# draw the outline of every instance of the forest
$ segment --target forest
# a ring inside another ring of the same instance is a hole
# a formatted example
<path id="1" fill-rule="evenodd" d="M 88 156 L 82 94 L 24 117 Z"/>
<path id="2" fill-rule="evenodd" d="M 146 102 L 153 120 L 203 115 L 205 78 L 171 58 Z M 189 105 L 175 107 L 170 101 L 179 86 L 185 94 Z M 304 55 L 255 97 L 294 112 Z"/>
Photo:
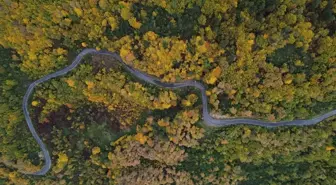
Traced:
<path id="1" fill-rule="evenodd" d="M 138 79 L 128 72 L 112 57 L 96 54 L 86 56 L 79 66 L 67 74 L 38 85 L 29 101 L 29 112 L 38 134 L 46 145 L 52 160 L 52 169 L 44 176 L 35 176 L 22 173 L 38 171 L 45 163 L 42 152 L 28 129 L 22 108 L 23 97 L 30 83 L 46 75 L 66 67 L 86 47 L 118 53 L 127 65 L 168 82 L 178 82 L 186 80 L 196 80 L 206 85 L 211 117 L 217 118 L 251 118 L 273 122 L 279 121 L 311 118 L 336 109 L 336 2 L 332 0 L 129 0 L 122 1 L 110 0 L 56 0 L 29 0 L 25 1 L 3 0 L 0 4 L 0 185 L 63 185 L 67 184 L 156 185 L 162 184 L 185 185 L 266 185 L 291 184 L 336 185 L 336 118 L 332 117 L 312 126 L 291 126 L 268 128 L 258 126 L 238 125 L 217 128 L 206 126 L 202 118 L 202 105 L 200 92 L 195 88 L 168 89 L 155 86 Z"/>

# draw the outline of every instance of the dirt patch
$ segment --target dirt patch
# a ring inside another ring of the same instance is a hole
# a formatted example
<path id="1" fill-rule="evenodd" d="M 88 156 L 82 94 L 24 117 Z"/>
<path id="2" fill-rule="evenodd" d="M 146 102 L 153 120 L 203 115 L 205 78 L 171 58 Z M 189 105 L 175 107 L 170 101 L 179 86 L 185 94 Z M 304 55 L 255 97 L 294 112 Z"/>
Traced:
<path id="1" fill-rule="evenodd" d="M 116 61 L 113 57 L 105 55 L 101 55 L 97 54 L 99 55 L 92 55 L 92 59 L 93 72 L 96 73 L 100 70 L 105 68 L 108 73 L 111 69 L 120 69 L 121 66 L 119 62 Z"/>
<path id="2" fill-rule="evenodd" d="M 116 133 L 121 131 L 120 123 L 113 114 L 108 111 L 106 107 L 103 106 L 87 105 L 77 109 L 75 115 L 76 117 L 80 117 L 82 122 L 87 123 L 89 123 L 94 122 L 98 124 L 102 123 L 106 123 L 111 131 Z"/>
<path id="3" fill-rule="evenodd" d="M 65 106 L 63 106 L 57 111 L 51 112 L 48 116 L 47 118 L 48 122 L 40 122 L 38 121 L 37 128 L 38 133 L 40 133 L 46 140 L 50 140 L 51 138 L 51 134 L 50 134 L 52 131 L 54 126 L 58 128 L 66 128 L 71 127 L 71 119 L 70 121 L 66 119 L 70 112 L 69 108 Z M 42 110 L 42 108 L 37 108 L 34 116 L 36 121 L 37 120 L 39 115 Z"/>

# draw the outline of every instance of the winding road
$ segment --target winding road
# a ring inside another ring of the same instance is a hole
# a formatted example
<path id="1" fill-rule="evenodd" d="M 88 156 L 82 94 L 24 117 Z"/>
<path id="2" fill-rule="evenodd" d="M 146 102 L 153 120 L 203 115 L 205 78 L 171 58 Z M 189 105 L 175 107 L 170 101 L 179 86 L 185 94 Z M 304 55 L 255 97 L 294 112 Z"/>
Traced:
<path id="1" fill-rule="evenodd" d="M 50 170 L 51 166 L 51 158 L 46 146 L 36 132 L 29 114 L 28 107 L 28 100 L 34 89 L 37 85 L 47 81 L 52 78 L 58 77 L 66 74 L 78 66 L 84 56 L 90 54 L 96 54 L 107 55 L 112 57 L 122 64 L 125 69 L 138 78 L 144 81 L 157 86 L 165 88 L 173 89 L 185 87 L 194 87 L 200 90 L 203 105 L 202 109 L 203 115 L 203 119 L 206 125 L 211 126 L 217 127 L 242 124 L 253 125 L 268 127 L 291 126 L 295 125 L 296 126 L 312 125 L 317 123 L 329 117 L 336 115 L 336 110 L 334 110 L 309 120 L 295 120 L 291 121 L 269 122 L 253 119 L 236 118 L 232 119 L 216 119 L 212 117 L 209 113 L 208 104 L 208 100 L 206 94 L 206 90 L 205 86 L 201 83 L 194 80 L 189 80 L 181 82 L 175 83 L 169 83 L 163 82 L 159 79 L 155 77 L 148 75 L 129 66 L 125 63 L 117 53 L 113 53 L 106 51 L 98 51 L 94 49 L 84 49 L 73 61 L 71 65 L 68 66 L 63 69 L 51 74 L 45 76 L 29 85 L 28 89 L 25 94 L 23 100 L 23 108 L 24 114 L 28 127 L 34 138 L 39 145 L 42 151 L 44 156 L 45 164 L 42 169 L 36 172 L 26 172 L 22 171 L 22 173 L 32 175 L 44 175 Z"/>

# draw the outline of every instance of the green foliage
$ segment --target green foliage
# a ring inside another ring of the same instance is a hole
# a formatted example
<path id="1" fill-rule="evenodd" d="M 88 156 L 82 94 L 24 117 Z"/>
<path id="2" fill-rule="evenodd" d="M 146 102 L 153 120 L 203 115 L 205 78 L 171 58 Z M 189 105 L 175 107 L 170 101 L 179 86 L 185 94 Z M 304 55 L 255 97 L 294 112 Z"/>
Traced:
<path id="1" fill-rule="evenodd" d="M 289 68 L 289 72 L 294 74 L 297 73 L 306 73 L 307 75 L 311 75 L 312 71 L 313 60 L 309 53 L 305 52 L 300 48 L 296 48 L 295 46 L 291 45 L 286 45 L 285 47 L 278 49 L 275 51 L 269 56 L 268 55 L 267 61 L 273 64 L 274 66 L 279 67 L 287 66 Z"/>
<path id="2" fill-rule="evenodd" d="M 336 182 L 334 176 L 336 172 L 335 169 L 322 162 L 306 162 L 302 163 L 284 163 L 286 164 L 278 163 L 265 163 L 254 165 L 256 164 L 247 164 L 243 165 L 243 170 L 248 172 L 249 179 L 239 183 L 244 185 L 261 184 L 305 184 L 313 182 L 319 184 L 333 184 Z"/>
<path id="3" fill-rule="evenodd" d="M 243 1 L 239 1 L 237 9 L 241 11 L 247 9 L 250 14 L 255 15 L 258 20 L 262 19 L 264 17 L 272 12 L 279 6 L 280 2 L 279 0 L 247 0 Z M 240 17 L 238 14 L 238 22 Z"/>
<path id="4" fill-rule="evenodd" d="M 18 67 L 17 61 L 12 61 L 12 54 L 15 55 L 16 53 L 9 49 L 5 49 L 2 47 L 0 47 L 0 61 L 2 73 L 1 71 L 0 76 L 0 91 L 1 89 L 0 98 L 0 138 L 1 142 L 0 147 L 0 158 L 3 157 L 10 160 L 25 159 L 27 158 L 26 152 L 37 152 L 38 147 L 33 141 L 24 121 L 23 113 L 21 109 L 21 101 L 23 97 L 24 92 L 24 88 L 23 86 L 27 83 L 25 74 L 20 71 Z M 21 137 L 16 137 L 19 133 Z"/>
<path id="5" fill-rule="evenodd" d="M 238 126 L 218 129 L 207 130 L 207 134 L 198 149 L 187 149 L 189 155 L 188 159 L 183 162 L 180 168 L 188 171 L 196 176 L 203 173 L 207 176 L 211 174 L 216 174 L 216 179 L 219 179 L 223 173 L 229 173 L 232 181 L 239 179 L 240 184 L 276 184 L 320 182 L 318 183 L 333 184 L 335 181 L 334 177 L 335 171 L 335 151 L 330 148 L 335 147 L 334 136 L 335 138 L 334 128 L 335 120 L 331 119 L 332 120 L 323 122 L 316 126 L 301 128 L 282 128 L 268 129 L 257 127 Z M 239 167 L 239 170 L 231 170 L 235 167 Z M 242 178 L 234 179 L 235 175 Z"/>

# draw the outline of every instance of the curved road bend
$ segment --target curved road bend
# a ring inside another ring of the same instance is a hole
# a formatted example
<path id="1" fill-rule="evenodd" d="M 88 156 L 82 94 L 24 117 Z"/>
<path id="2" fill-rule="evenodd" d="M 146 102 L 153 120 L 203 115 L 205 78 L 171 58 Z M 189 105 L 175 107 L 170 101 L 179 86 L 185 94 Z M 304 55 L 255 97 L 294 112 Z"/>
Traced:
<path id="1" fill-rule="evenodd" d="M 336 115 L 336 110 L 331 111 L 325 114 L 319 116 L 312 119 L 304 120 L 283 121 L 277 122 L 269 122 L 260 120 L 252 119 L 239 118 L 227 119 L 216 119 L 212 117 L 209 113 L 208 104 L 208 100 L 206 94 L 206 90 L 205 86 L 201 83 L 194 80 L 189 80 L 176 83 L 169 83 L 163 82 L 158 78 L 149 75 L 137 70 L 132 67 L 127 65 L 121 58 L 117 53 L 113 53 L 106 51 L 98 51 L 94 49 L 84 49 L 81 53 L 80 52 L 70 65 L 54 73 L 45 76 L 37 80 L 30 85 L 24 96 L 23 101 L 23 108 L 24 114 L 28 127 L 34 138 L 39 145 L 42 151 L 44 156 L 45 164 L 42 169 L 36 172 L 21 172 L 25 174 L 36 175 L 44 175 L 50 170 L 51 166 L 51 160 L 50 155 L 45 145 L 41 139 L 36 132 L 32 123 L 28 110 L 28 102 L 29 98 L 33 91 L 35 87 L 39 84 L 49 80 L 49 79 L 64 75 L 78 66 L 84 56 L 88 54 L 98 54 L 107 55 L 112 57 L 122 64 L 125 69 L 133 75 L 142 80 L 146 82 L 160 87 L 172 89 L 180 88 L 185 87 L 194 87 L 200 90 L 201 94 L 202 102 L 203 106 L 202 110 L 203 114 L 203 118 L 207 126 L 212 126 L 217 127 L 242 124 L 253 125 L 268 127 L 291 126 L 297 126 L 312 125 L 317 123 L 329 117 Z"/>

